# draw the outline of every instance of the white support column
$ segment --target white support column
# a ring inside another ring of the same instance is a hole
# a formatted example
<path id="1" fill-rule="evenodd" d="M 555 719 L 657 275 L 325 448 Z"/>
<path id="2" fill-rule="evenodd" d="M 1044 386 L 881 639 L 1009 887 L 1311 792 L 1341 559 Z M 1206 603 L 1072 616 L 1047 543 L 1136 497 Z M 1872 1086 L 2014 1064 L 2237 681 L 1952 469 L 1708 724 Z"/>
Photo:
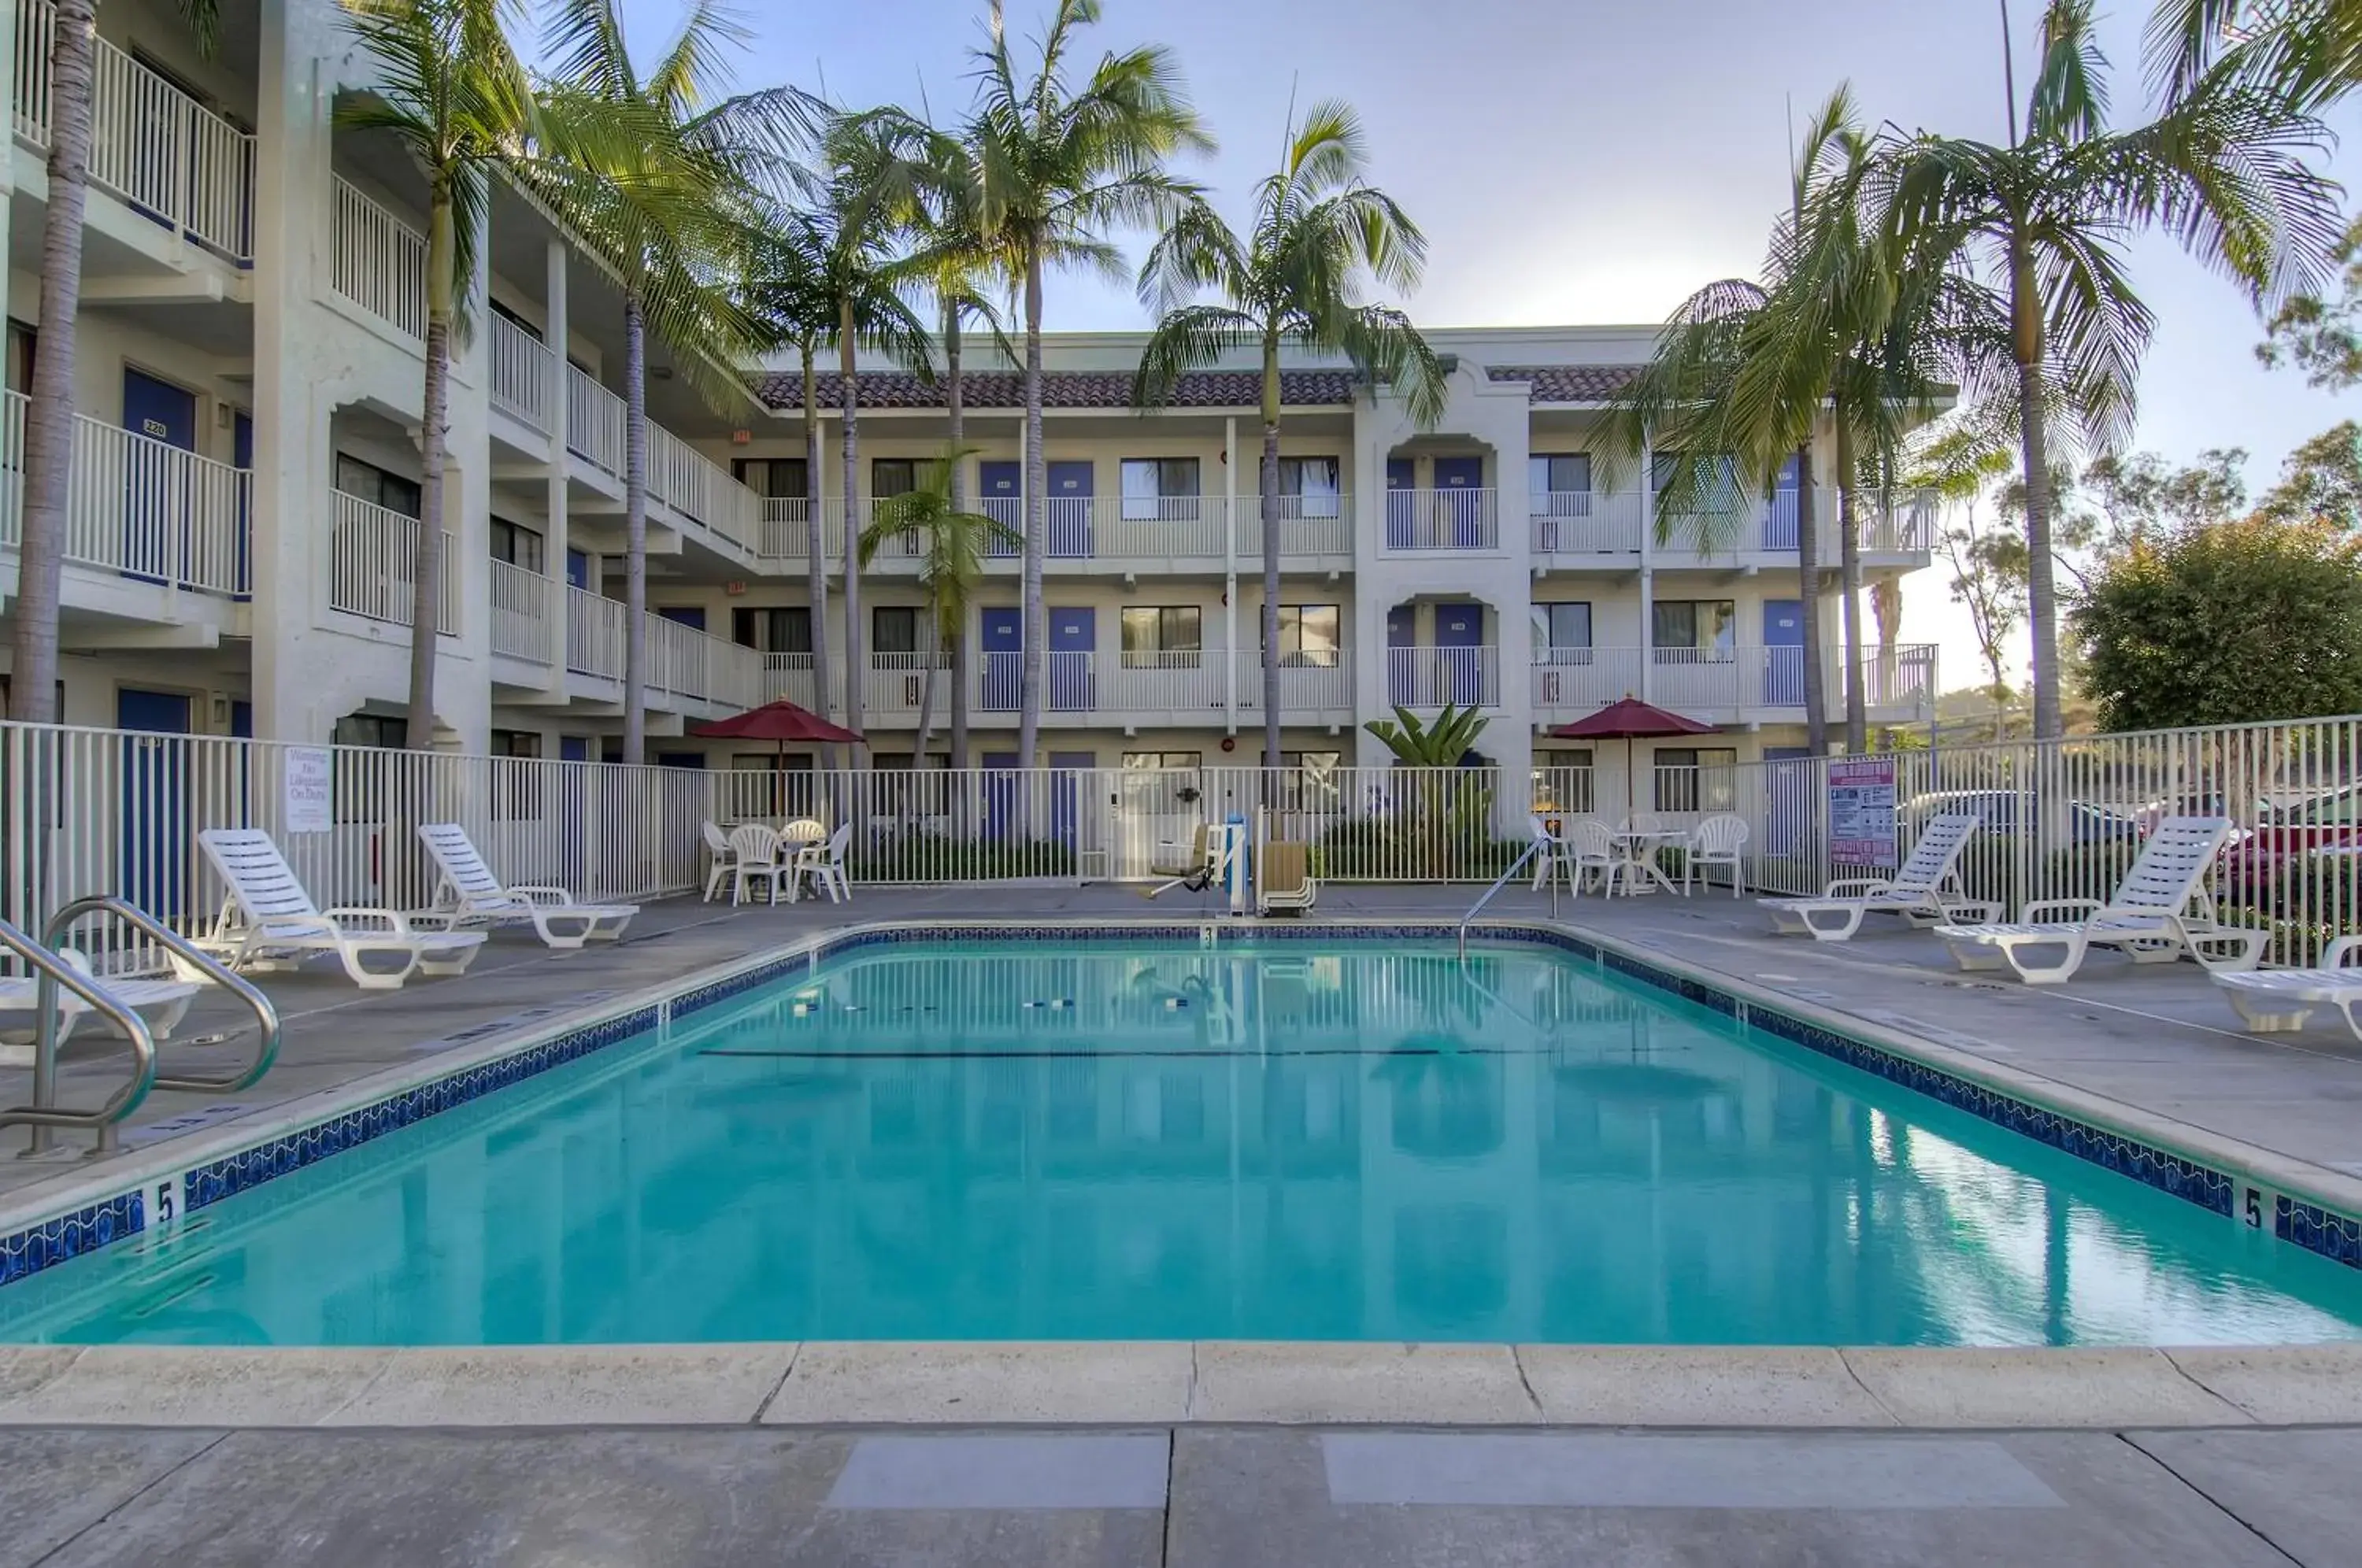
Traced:
<path id="1" fill-rule="evenodd" d="M 568 558 L 569 533 L 568 444 L 569 395 L 568 386 L 569 325 L 568 248 L 564 241 L 554 237 L 546 242 L 544 337 L 552 359 L 552 382 L 548 395 L 548 474 L 546 493 L 545 569 L 552 577 L 551 667 L 546 689 L 554 698 L 562 698 L 568 687 L 569 609 Z"/>
<path id="2" fill-rule="evenodd" d="M 1236 735 L 1238 729 L 1238 642 L 1237 476 L 1238 463 L 1237 420 L 1234 415 L 1225 418 L 1225 589 L 1223 601 L 1225 619 L 1225 709 L 1226 734 Z"/>
<path id="3" fill-rule="evenodd" d="M 1640 689 L 1638 694 L 1642 701 L 1652 701 L 1653 669 L 1653 553 L 1656 525 L 1652 445 L 1644 441 L 1640 454 L 1639 477 L 1642 509 L 1639 546 L 1639 604 L 1640 666 Z"/>

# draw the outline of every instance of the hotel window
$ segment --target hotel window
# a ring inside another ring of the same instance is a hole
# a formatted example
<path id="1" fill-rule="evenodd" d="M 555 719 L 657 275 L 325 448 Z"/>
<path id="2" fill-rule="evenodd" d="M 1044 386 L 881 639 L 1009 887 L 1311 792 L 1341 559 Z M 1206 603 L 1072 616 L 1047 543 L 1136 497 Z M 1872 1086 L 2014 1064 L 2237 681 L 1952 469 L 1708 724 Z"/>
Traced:
<path id="1" fill-rule="evenodd" d="M 903 606 L 878 606 L 872 610 L 871 646 L 871 668 L 885 669 L 912 669 L 920 667 L 922 613 L 918 608 Z"/>
<path id="2" fill-rule="evenodd" d="M 1531 606 L 1535 662 L 1547 665 L 1590 664 L 1592 645 L 1592 605 L 1587 602 L 1573 602 L 1539 603 Z"/>
<path id="3" fill-rule="evenodd" d="M 21 394 L 28 392 L 38 344 L 38 331 L 32 325 L 10 317 L 6 323 L 6 389 Z"/>
<path id="4" fill-rule="evenodd" d="M 1340 660 L 1341 644 L 1340 606 L 1334 605 L 1283 605 L 1278 612 L 1279 661 L 1283 666 L 1294 668 L 1335 668 Z"/>
<path id="5" fill-rule="evenodd" d="M 541 771 L 538 767 L 500 767 L 494 770 L 495 788 L 492 792 L 492 815 L 495 820 L 522 821 L 537 819 L 541 813 Z M 489 733 L 489 754 L 494 757 L 537 759 L 543 756 L 542 736 L 538 732 L 494 729 Z"/>
<path id="6" fill-rule="evenodd" d="M 1583 815 L 1594 811 L 1593 778 L 1594 754 L 1591 748 L 1539 749 L 1535 754 L 1532 778 L 1534 809 L 1538 812 L 1557 811 Z"/>
<path id="7" fill-rule="evenodd" d="M 810 655 L 811 651 L 811 624 L 809 607 L 778 607 L 771 608 L 735 608 L 733 613 L 733 642 L 765 653 Z"/>
<path id="8" fill-rule="evenodd" d="M 491 314 L 505 320 L 535 342 L 544 342 L 544 336 L 540 329 L 514 310 L 496 298 L 488 298 L 487 302 Z"/>
<path id="9" fill-rule="evenodd" d="M 1278 486 L 1285 515 L 1289 515 L 1288 502 L 1294 502 L 1292 515 L 1307 518 L 1337 518 L 1341 513 L 1340 462 L 1333 457 L 1282 457 L 1278 461 Z"/>
<path id="10" fill-rule="evenodd" d="M 1653 753 L 1654 810 L 1671 812 L 1715 812 L 1734 811 L 1736 803 L 1735 777 L 1737 752 L 1730 748 L 1659 748 Z"/>
<path id="11" fill-rule="evenodd" d="M 1126 606 L 1120 612 L 1121 663 L 1127 668 L 1198 668 L 1202 651 L 1201 612 L 1198 606 Z"/>
<path id="12" fill-rule="evenodd" d="M 1342 754 L 1333 750 L 1282 752 L 1278 809 L 1284 811 L 1316 810 L 1338 802 L 1337 772 Z"/>
<path id="13" fill-rule="evenodd" d="M 372 766 L 368 758 L 342 750 L 332 753 L 332 795 L 334 821 L 351 823 L 383 822 L 386 814 L 383 798 L 387 771 Z M 406 719 L 355 712 L 337 719 L 331 735 L 336 747 L 400 750 L 407 748 L 408 734 Z"/>
<path id="14" fill-rule="evenodd" d="M 544 570 L 544 540 L 541 533 L 494 515 L 490 522 L 491 558 L 538 574 Z"/>
<path id="15" fill-rule="evenodd" d="M 1588 513 L 1592 482 L 1590 456 L 1579 454 L 1537 454 L 1529 458 L 1529 485 L 1537 516 L 1581 516 Z"/>
<path id="16" fill-rule="evenodd" d="M 1121 767 L 1130 770 L 1194 770 L 1201 767 L 1202 754 L 1195 751 L 1178 752 L 1148 752 L 1128 751 L 1121 754 Z"/>
<path id="17" fill-rule="evenodd" d="M 800 458 L 740 458 L 732 459 L 731 469 L 733 477 L 757 495 L 768 499 L 804 499 L 808 494 L 806 459 Z"/>
<path id="18" fill-rule="evenodd" d="M 336 456 L 335 488 L 340 492 L 414 519 L 421 516 L 422 491 L 419 483 L 340 452 Z"/>
<path id="19" fill-rule="evenodd" d="M 1657 601 L 1652 606 L 1652 645 L 1659 663 L 1727 662 L 1735 657 L 1735 608 L 1730 601 L 1701 602 Z"/>
<path id="20" fill-rule="evenodd" d="M 881 500 L 909 493 L 917 488 L 916 464 L 911 458 L 873 458 L 871 475 L 871 500 Z"/>
<path id="21" fill-rule="evenodd" d="M 1131 458 L 1120 462 L 1122 517 L 1128 520 L 1194 519 L 1197 498 L 1200 495 L 1199 463 L 1196 458 Z"/>

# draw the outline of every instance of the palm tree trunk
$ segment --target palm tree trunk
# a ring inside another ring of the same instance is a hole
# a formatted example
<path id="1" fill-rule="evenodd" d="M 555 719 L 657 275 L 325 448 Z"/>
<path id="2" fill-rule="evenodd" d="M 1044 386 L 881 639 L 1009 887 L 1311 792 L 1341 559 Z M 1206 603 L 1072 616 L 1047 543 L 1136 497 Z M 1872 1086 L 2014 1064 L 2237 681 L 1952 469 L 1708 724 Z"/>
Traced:
<path id="1" fill-rule="evenodd" d="M 1827 712 L 1818 596 L 1820 582 L 1815 509 L 1815 490 L 1810 443 L 1798 447 L 1797 526 L 1801 634 L 1804 644 L 1802 679 L 1807 729 L 1807 754 L 1820 756 L 1827 752 Z"/>
<path id="2" fill-rule="evenodd" d="M 87 175 L 91 149 L 95 0 L 57 0 L 50 62 L 50 145 L 47 166 L 49 193 L 42 235 L 39 288 L 40 343 L 32 370 L 25 422 L 24 487 L 19 578 L 13 611 L 11 718 L 25 722 L 55 723 L 60 596 L 74 412 L 75 329 L 79 305 Z"/>
<path id="3" fill-rule="evenodd" d="M 937 652 L 932 645 L 933 628 L 941 621 L 940 612 L 930 595 L 929 616 L 921 624 L 929 631 L 928 645 L 921 649 L 922 667 L 916 734 L 913 752 L 913 767 L 922 770 L 926 766 L 928 744 L 931 739 L 937 671 Z"/>
<path id="4" fill-rule="evenodd" d="M 435 691 L 437 665 L 447 502 L 448 391 L 455 281 L 452 271 L 456 215 L 447 187 L 438 179 L 430 193 L 426 285 L 428 309 L 420 443 L 422 466 L 421 509 L 414 552 L 407 744 L 414 749 L 431 749 L 436 726 Z"/>
<path id="5" fill-rule="evenodd" d="M 949 494 L 954 513 L 965 512 L 965 446 L 960 305 L 955 301 L 946 307 L 944 328 L 946 372 L 946 406 L 950 450 L 955 466 L 949 479 Z M 939 622 L 942 636 L 950 656 L 951 690 L 951 767 L 957 772 L 968 767 L 968 716 L 969 681 L 966 668 L 965 626 L 967 610 L 964 602 L 945 606 L 946 614 Z"/>
<path id="6" fill-rule="evenodd" d="M 1901 583 L 1889 576 L 1871 586 L 1871 603 L 1878 641 L 1879 689 L 1890 705 L 1894 701 L 1899 683 L 1899 656 L 1898 644 L 1902 602 Z M 1936 694 L 1932 690 L 1927 694 L 1931 703 Z"/>
<path id="7" fill-rule="evenodd" d="M 1021 655 L 1019 767 L 1031 767 L 1035 757 L 1043 695 L 1043 646 L 1046 636 L 1043 594 L 1043 580 L 1046 539 L 1045 507 L 1046 473 L 1043 447 L 1043 355 L 1041 331 L 1043 270 L 1038 248 L 1031 248 L 1027 258 L 1024 301 L 1026 337 L 1024 383 L 1025 414 L 1023 450 L 1025 496 L 1021 570 Z"/>
<path id="8" fill-rule="evenodd" d="M 624 761 L 635 765 L 646 762 L 646 473 L 647 436 L 645 389 L 646 339 L 643 308 L 636 293 L 626 292 L 624 302 L 626 405 L 625 475 L 626 618 Z"/>
<path id="9" fill-rule="evenodd" d="M 1263 448 L 1259 484 L 1264 589 L 1262 613 L 1262 670 L 1264 712 L 1264 767 L 1275 770 L 1281 767 L 1279 600 L 1281 591 L 1278 469 L 1279 465 L 1280 373 L 1278 345 L 1275 337 L 1267 337 L 1264 348 L 1262 402 Z"/>
<path id="10" fill-rule="evenodd" d="M 809 630 L 813 679 L 812 698 L 815 712 L 825 720 L 833 713 L 826 625 L 828 589 L 824 506 L 822 502 L 824 463 L 817 399 L 817 381 L 812 346 L 808 342 L 801 346 L 802 392 L 806 448 Z M 833 770 L 836 764 L 836 747 L 827 746 L 821 749 L 822 767 Z"/>
<path id="11" fill-rule="evenodd" d="M 855 547 L 860 530 L 857 416 L 855 330 L 850 302 L 841 304 L 838 337 L 840 375 L 841 454 L 846 546 L 844 577 L 844 617 L 845 653 L 845 708 L 847 727 L 859 732 L 863 725 L 863 639 L 861 624 L 859 551 Z"/>
<path id="12" fill-rule="evenodd" d="M 2010 275 L 2013 337 L 2020 409 L 2028 576 L 2028 608 L 2033 671 L 2033 734 L 2037 741 L 2056 738 L 2064 734 L 2057 642 L 2055 576 L 2051 536 L 2051 501 L 2040 370 L 2044 350 L 2042 312 L 2031 259 L 2021 243 L 2012 240 Z"/>
<path id="13" fill-rule="evenodd" d="M 1850 432 L 1841 421 L 1837 434 L 1843 674 L 1842 678 L 1846 717 L 1846 751 L 1856 756 L 1867 751 L 1866 696 L 1862 668 L 1863 651 L 1860 596 L 1861 573 L 1856 476 L 1853 470 L 1853 450 Z"/>

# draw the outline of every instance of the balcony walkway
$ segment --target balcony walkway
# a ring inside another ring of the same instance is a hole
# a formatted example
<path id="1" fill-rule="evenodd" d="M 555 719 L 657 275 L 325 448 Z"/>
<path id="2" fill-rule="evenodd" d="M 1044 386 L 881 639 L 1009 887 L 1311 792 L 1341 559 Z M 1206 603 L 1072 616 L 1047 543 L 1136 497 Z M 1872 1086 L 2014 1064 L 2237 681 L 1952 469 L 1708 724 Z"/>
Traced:
<path id="1" fill-rule="evenodd" d="M 2325 1010 L 2298 1036 L 2249 1037 L 2207 979 L 2191 965 L 2136 969 L 2114 955 L 2095 955 L 2074 983 L 2038 989 L 1961 976 L 1931 934 L 1875 929 L 1842 946 L 1771 936 L 1760 911 L 1722 892 L 1688 898 L 1560 900 L 1561 921 L 2062 1085 L 2191 1131 L 2240 1141 L 2319 1168 L 2325 1184 L 2362 1179 L 2362 1048 Z M 281 1056 L 264 1082 L 233 1102 L 157 1091 L 124 1133 L 138 1147 L 158 1140 L 157 1124 L 202 1114 L 201 1132 L 462 1043 L 477 1047 L 506 1030 L 528 1030 L 613 993 L 661 985 L 776 944 L 860 921 L 976 918 L 982 901 L 975 885 L 881 889 L 858 888 L 850 905 L 809 902 L 742 911 L 680 898 L 647 906 L 623 944 L 574 954 L 548 954 L 526 933 L 501 933 L 467 976 L 453 979 L 416 978 L 398 993 L 361 993 L 333 968 L 258 978 L 287 1015 Z M 1131 886 L 993 887 L 988 900 L 996 919 L 1225 920 L 1215 897 L 1177 890 L 1150 903 Z M 1333 886 L 1322 889 L 1320 917 L 1456 921 L 1479 890 L 1463 885 Z M 68 1104 L 96 1103 L 109 1085 L 113 1042 L 93 1027 L 69 1046 L 61 1096 Z M 38 1182 L 75 1179 L 87 1166 L 70 1158 L 0 1162 L 0 1202 L 12 1205 Z M 1487 912 L 1506 919 L 1549 918 L 1549 899 L 1519 888 L 1504 891 Z M 230 1048 L 165 1043 L 168 1062 L 211 1072 L 232 1064 Z M 192 1040 L 238 1020 L 235 1008 L 206 998 L 179 1033 Z M 0 1096 L 19 1104 L 29 1099 L 29 1071 L 0 1068 Z"/>

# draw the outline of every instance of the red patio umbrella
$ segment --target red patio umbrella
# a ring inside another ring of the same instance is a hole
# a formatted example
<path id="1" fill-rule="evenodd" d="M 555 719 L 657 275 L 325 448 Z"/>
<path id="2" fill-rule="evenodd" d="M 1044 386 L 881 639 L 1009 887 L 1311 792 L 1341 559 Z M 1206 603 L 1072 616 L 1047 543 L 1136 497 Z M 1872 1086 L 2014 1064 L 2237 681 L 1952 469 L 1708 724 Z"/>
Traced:
<path id="1" fill-rule="evenodd" d="M 786 745 L 790 741 L 819 744 L 866 745 L 865 736 L 782 699 L 726 719 L 692 727 L 690 734 L 708 738 L 775 739 L 783 756 Z"/>
<path id="2" fill-rule="evenodd" d="M 1632 767 L 1633 751 L 1630 743 L 1636 738 L 1658 738 L 1716 733 L 1716 726 L 1694 721 L 1628 695 L 1582 720 L 1549 730 L 1551 738 L 1583 739 L 1624 738 L 1628 744 L 1627 791 L 1628 818 L 1633 807 Z"/>

